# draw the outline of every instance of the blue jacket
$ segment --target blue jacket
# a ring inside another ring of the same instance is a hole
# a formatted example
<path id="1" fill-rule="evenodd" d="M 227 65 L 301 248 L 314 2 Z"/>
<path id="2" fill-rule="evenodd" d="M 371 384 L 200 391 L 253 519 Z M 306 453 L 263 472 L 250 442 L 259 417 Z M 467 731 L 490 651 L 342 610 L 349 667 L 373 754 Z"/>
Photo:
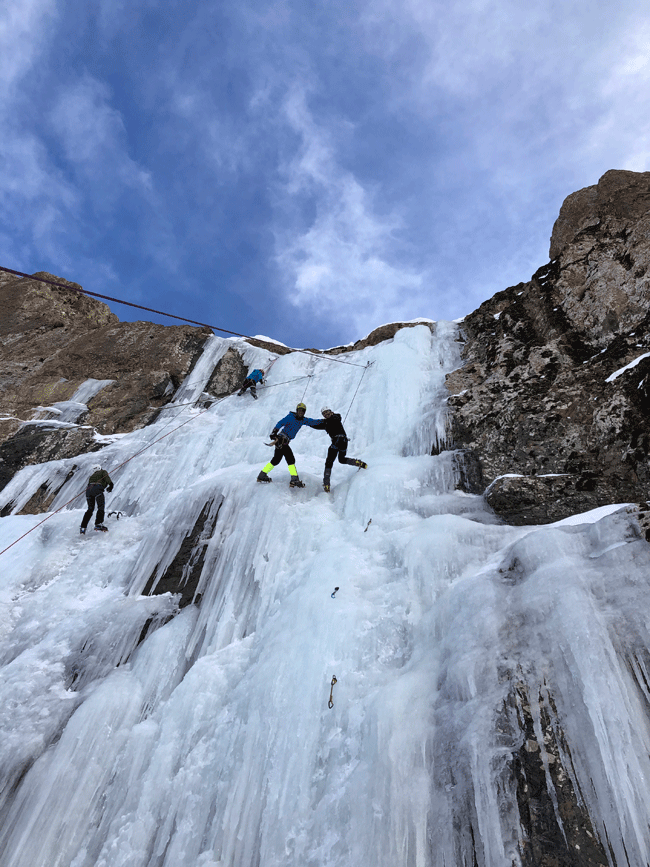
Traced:
<path id="1" fill-rule="evenodd" d="M 259 383 L 263 381 L 263 377 L 264 375 L 262 371 L 258 369 L 255 369 L 249 373 L 246 378 L 256 383 Z"/>
<path id="2" fill-rule="evenodd" d="M 294 438 L 300 429 L 305 424 L 313 428 L 321 420 L 304 417 L 300 420 L 293 411 L 275 424 L 273 433 L 281 432 L 287 435 L 290 441 Z"/>

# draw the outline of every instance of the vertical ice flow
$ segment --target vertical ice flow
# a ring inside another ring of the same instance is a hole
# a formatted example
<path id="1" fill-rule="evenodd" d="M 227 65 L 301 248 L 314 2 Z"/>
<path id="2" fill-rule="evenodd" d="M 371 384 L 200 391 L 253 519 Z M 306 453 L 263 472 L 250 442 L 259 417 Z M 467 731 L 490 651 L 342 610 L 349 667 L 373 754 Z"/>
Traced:
<path id="1" fill-rule="evenodd" d="M 551 719 L 573 787 L 616 863 L 647 864 L 650 734 L 647 724 L 649 555 L 629 509 L 583 516 L 575 525 L 517 528 L 499 525 L 478 497 L 457 492 L 453 450 L 431 456 L 446 440 L 445 374 L 460 364 L 456 326 L 441 322 L 402 329 L 389 341 L 332 359 L 293 353 L 278 358 L 258 401 L 233 395 L 203 411 L 194 406 L 219 359 L 232 345 L 250 366 L 267 366 L 271 353 L 237 340 L 212 337 L 194 370 L 155 425 L 119 438 L 100 453 L 116 484 L 107 509 L 125 513 L 102 538 L 78 537 L 83 495 L 2 555 L 0 578 L 0 733 L 0 867 L 296 867 L 509 865 L 519 862 L 522 834 L 512 776 L 512 758 L 522 745 L 514 698 L 526 696 L 553 788 L 546 720 Z M 335 463 L 329 496 L 320 488 L 328 435 L 303 427 L 293 444 L 304 490 L 290 490 L 284 463 L 273 470 L 271 486 L 254 482 L 272 452 L 264 444 L 273 425 L 302 399 L 315 419 L 324 404 L 346 416 L 350 456 L 364 458 L 367 471 Z M 56 492 L 53 511 L 81 493 L 97 453 L 25 469 L 0 494 L 0 505 L 14 512 L 0 521 L 0 549 L 43 519 L 17 513 L 43 483 Z M 179 612 L 177 596 L 141 594 L 163 577 L 190 535 L 199 569 L 196 603 Z"/>

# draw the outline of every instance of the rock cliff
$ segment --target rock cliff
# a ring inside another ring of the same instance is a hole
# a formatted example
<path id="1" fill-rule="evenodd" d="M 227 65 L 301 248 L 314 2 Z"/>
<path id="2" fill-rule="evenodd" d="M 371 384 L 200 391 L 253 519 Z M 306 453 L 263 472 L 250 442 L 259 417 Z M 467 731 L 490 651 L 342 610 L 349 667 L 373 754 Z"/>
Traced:
<path id="1" fill-rule="evenodd" d="M 553 521 L 606 503 L 647 500 L 650 493 L 649 433 L 650 387 L 650 173 L 608 171 L 596 185 L 570 195 L 564 203 L 553 230 L 550 249 L 551 261 L 535 273 L 530 281 L 499 292 L 462 321 L 464 366 L 448 377 L 451 434 L 454 446 L 464 450 L 463 468 L 472 491 L 486 490 L 486 501 L 510 524 L 533 524 Z"/>
<path id="2" fill-rule="evenodd" d="M 650 173 L 610 172 L 598 184 L 567 197 L 553 230 L 549 262 L 529 280 L 495 295 L 461 323 L 464 365 L 448 376 L 450 447 L 457 451 L 461 486 L 484 495 L 496 513 L 511 524 L 540 524 L 608 503 L 648 499 L 650 482 L 648 416 L 650 409 L 650 280 Z M 0 330 L 0 488 L 23 465 L 101 449 L 101 436 L 125 432 L 149 424 L 196 362 L 210 333 L 208 329 L 120 322 L 104 304 L 77 293 L 75 284 L 59 289 L 37 279 L 8 278 L 0 272 L 0 302 L 4 313 Z M 500 732 L 507 730 L 507 717 L 516 718 L 520 734 L 504 785 L 515 791 L 523 835 L 520 851 L 522 865 L 566 867 L 615 863 L 595 831 L 575 782 L 569 746 L 562 741 L 562 723 L 551 717 L 540 693 L 530 691 L 523 682 L 513 681 Z M 209 540 L 213 537 L 223 500 L 208 500 L 165 570 L 156 568 L 143 586 L 143 594 L 179 593 L 179 608 L 199 601 L 199 581 Z M 241 355 L 231 346 L 216 365 L 206 390 L 218 398 L 239 388 L 247 370 Z M 414 322 L 383 326 L 355 345 L 329 350 L 334 354 L 380 343 Z M 515 556 L 498 568 L 507 584 L 521 582 L 526 572 Z M 30 502 L 25 511 L 45 511 L 53 493 L 45 491 Z M 650 507 L 638 510 L 639 531 L 650 541 Z M 250 340 L 282 355 L 292 349 Z M 528 629 L 523 619 L 511 629 Z M 647 697 L 645 678 L 640 691 Z"/>
<path id="3" fill-rule="evenodd" d="M 542 524 L 610 502 L 646 501 L 650 495 L 650 477 L 648 417 L 650 409 L 650 172 L 608 171 L 597 184 L 568 196 L 552 230 L 549 261 L 529 281 L 499 292 L 461 322 L 464 365 L 448 377 L 450 447 L 457 449 L 461 488 L 483 494 L 494 511 L 510 524 Z M 57 279 L 42 273 L 25 280 L 0 272 L 0 303 L 4 312 L 0 330 L 0 488 L 24 465 L 102 448 L 96 434 L 124 433 L 152 422 L 196 361 L 211 331 L 193 327 L 120 322 L 105 304 L 78 293 L 76 283 L 57 288 L 37 278 Z M 218 398 L 239 388 L 247 370 L 238 351 L 230 348 L 216 367 L 207 390 Z M 334 354 L 362 348 L 393 337 L 397 329 L 416 323 L 397 323 L 379 328 L 356 344 L 327 351 Z M 291 349 L 272 343 L 273 352 L 288 353 Z"/>
<path id="4" fill-rule="evenodd" d="M 27 464 L 66 457 L 101 448 L 95 433 L 106 435 L 129 431 L 148 424 L 166 403 L 196 361 L 211 331 L 188 326 L 167 326 L 144 322 L 124 323 L 103 303 L 73 290 L 82 288 L 40 271 L 32 279 L 16 278 L 0 271 L 0 304 L 3 314 L 0 324 L 0 489 L 14 473 Z M 64 283 L 69 289 L 38 281 L 39 277 Z M 40 424 L 22 424 L 40 418 Z"/>

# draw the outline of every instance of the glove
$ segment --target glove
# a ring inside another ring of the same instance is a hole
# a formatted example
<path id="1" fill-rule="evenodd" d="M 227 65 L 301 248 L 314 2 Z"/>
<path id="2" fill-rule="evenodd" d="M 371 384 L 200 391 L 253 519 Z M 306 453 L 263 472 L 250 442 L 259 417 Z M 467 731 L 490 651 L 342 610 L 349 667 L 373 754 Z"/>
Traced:
<path id="1" fill-rule="evenodd" d="M 110 493 L 113 489 L 113 485 L 109 485 L 106 490 Z"/>
<path id="2" fill-rule="evenodd" d="M 270 435 L 270 439 L 276 439 L 278 434 L 278 429 L 274 429 L 271 433 Z"/>

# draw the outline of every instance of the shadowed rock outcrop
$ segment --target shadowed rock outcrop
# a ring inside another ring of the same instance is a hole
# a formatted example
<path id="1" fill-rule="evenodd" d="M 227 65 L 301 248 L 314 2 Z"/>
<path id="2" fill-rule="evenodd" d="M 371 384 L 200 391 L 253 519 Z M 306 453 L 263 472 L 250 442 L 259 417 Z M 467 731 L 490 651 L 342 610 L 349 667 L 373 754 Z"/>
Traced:
<path id="1" fill-rule="evenodd" d="M 455 446 L 470 451 L 478 460 L 486 483 L 488 503 L 508 522 L 516 524 L 545 523 L 607 503 L 646 500 L 649 492 L 650 338 L 650 174 L 610 171 L 596 185 L 569 196 L 552 231 L 551 262 L 538 270 L 531 280 L 496 294 L 462 322 L 464 366 L 448 377 L 451 434 Z"/>
<path id="2" fill-rule="evenodd" d="M 217 364 L 206 386 L 206 392 L 210 395 L 220 398 L 232 393 L 241 387 L 246 377 L 248 370 L 239 352 L 233 347 L 229 347 Z"/>

